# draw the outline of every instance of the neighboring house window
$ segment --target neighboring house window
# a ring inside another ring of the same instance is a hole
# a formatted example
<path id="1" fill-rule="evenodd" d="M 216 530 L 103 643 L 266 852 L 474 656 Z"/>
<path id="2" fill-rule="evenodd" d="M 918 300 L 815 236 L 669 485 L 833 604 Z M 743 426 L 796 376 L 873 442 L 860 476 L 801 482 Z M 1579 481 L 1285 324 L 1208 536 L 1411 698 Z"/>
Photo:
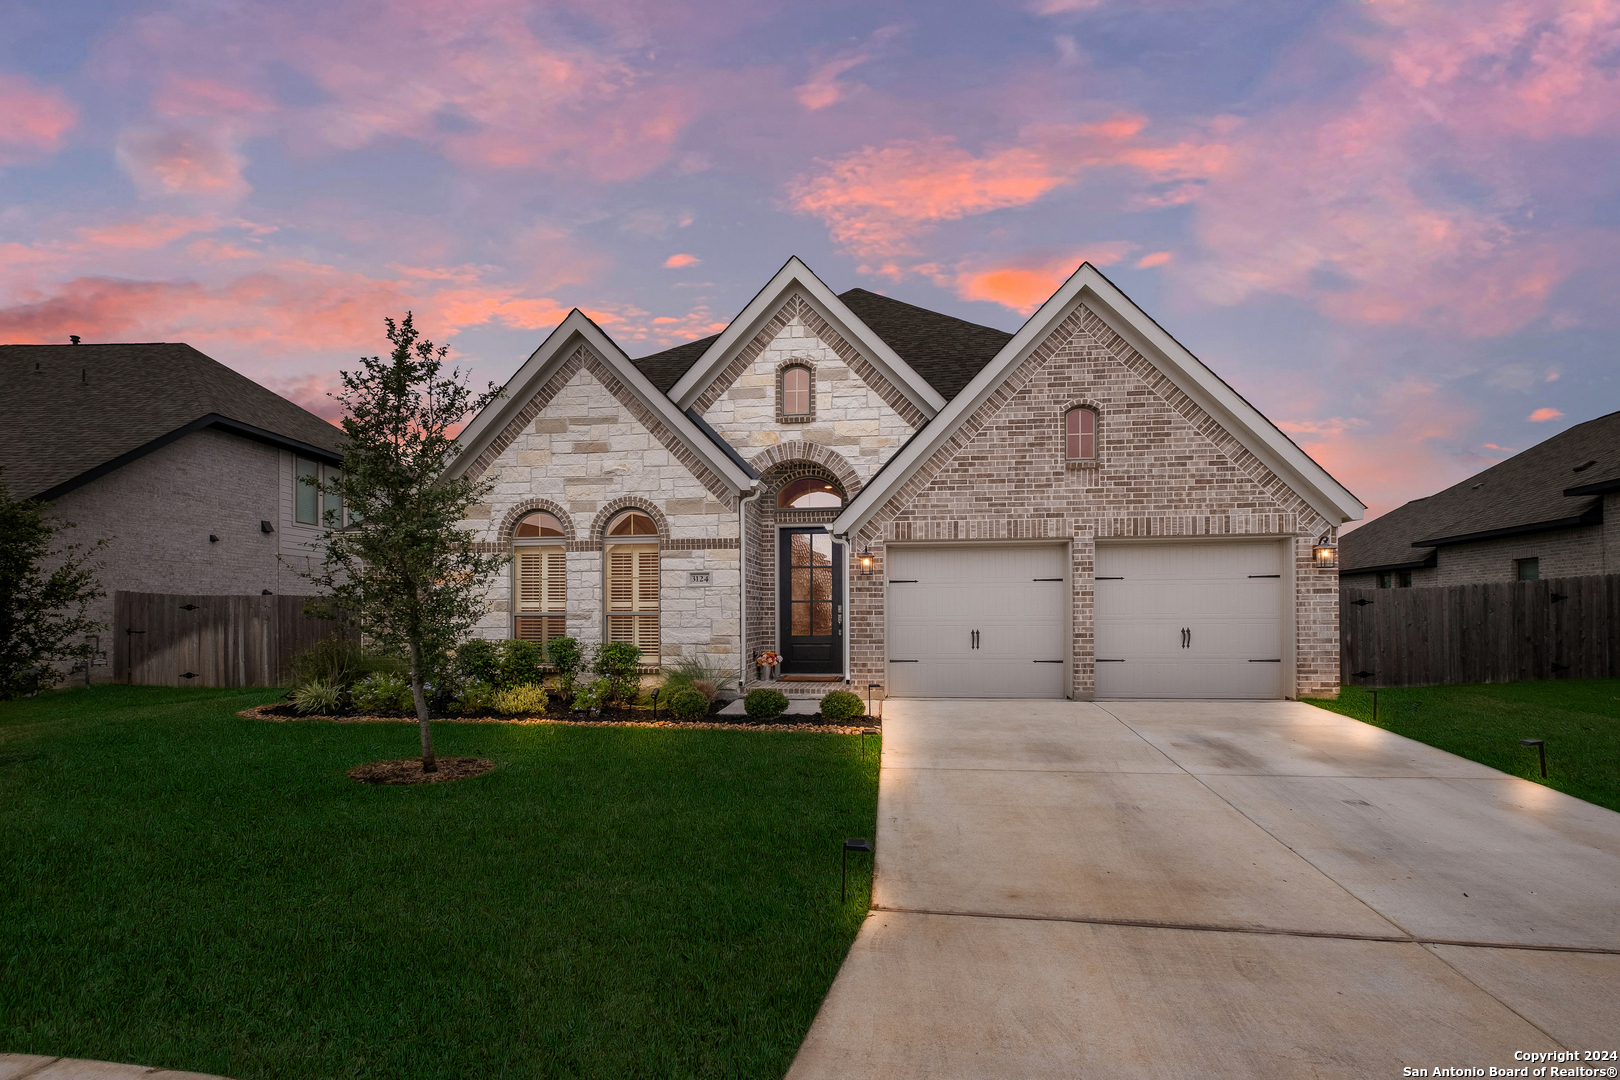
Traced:
<path id="1" fill-rule="evenodd" d="M 843 495 L 833 483 L 812 477 L 794 481 L 783 487 L 777 497 L 777 507 L 784 509 L 834 508 L 843 506 Z"/>
<path id="2" fill-rule="evenodd" d="M 1066 459 L 1070 461 L 1089 461 L 1096 459 L 1096 438 L 1097 414 L 1092 408 L 1080 407 L 1068 411 L 1065 415 Z"/>
<path id="3" fill-rule="evenodd" d="M 629 510 L 609 523 L 605 539 L 607 590 L 607 640 L 611 642 L 631 642 L 641 649 L 644 663 L 657 664 L 659 656 L 659 551 L 656 525 L 647 514 Z"/>
<path id="4" fill-rule="evenodd" d="M 1397 572 L 1397 579 L 1398 587 L 1403 588 L 1410 588 L 1412 585 L 1412 576 L 1410 571 L 1402 571 Z"/>
<path id="5" fill-rule="evenodd" d="M 298 524 L 319 525 L 319 492 L 313 482 L 319 478 L 319 466 L 317 462 L 300 457 L 295 459 L 295 519 Z"/>
<path id="6" fill-rule="evenodd" d="M 783 416 L 809 416 L 811 412 L 811 372 L 806 366 L 791 366 L 783 370 L 781 381 L 782 411 Z"/>
<path id="7" fill-rule="evenodd" d="M 1391 587 L 1391 574 L 1387 572 L 1380 572 L 1377 576 L 1377 587 L 1381 589 L 1386 589 Z"/>
<path id="8" fill-rule="evenodd" d="M 1377 576 L 1377 587 L 1382 589 L 1391 587 L 1410 588 L 1412 583 L 1411 571 L 1399 571 L 1397 572 L 1380 572 Z"/>
<path id="9" fill-rule="evenodd" d="M 324 509 L 327 516 L 325 523 L 331 527 L 341 529 L 346 525 L 342 495 L 337 490 L 328 490 L 324 497 Z M 325 478 L 328 483 L 334 482 L 341 478 L 341 472 L 328 466 L 325 470 Z"/>
<path id="10" fill-rule="evenodd" d="M 1523 581 L 1539 580 L 1539 557 L 1515 560 L 1518 580 Z"/>
<path id="11" fill-rule="evenodd" d="M 565 550 L 561 543 L 564 533 L 558 520 L 550 514 L 541 512 L 527 515 L 514 530 L 514 637 L 525 640 L 544 642 L 566 635 L 567 578 Z"/>

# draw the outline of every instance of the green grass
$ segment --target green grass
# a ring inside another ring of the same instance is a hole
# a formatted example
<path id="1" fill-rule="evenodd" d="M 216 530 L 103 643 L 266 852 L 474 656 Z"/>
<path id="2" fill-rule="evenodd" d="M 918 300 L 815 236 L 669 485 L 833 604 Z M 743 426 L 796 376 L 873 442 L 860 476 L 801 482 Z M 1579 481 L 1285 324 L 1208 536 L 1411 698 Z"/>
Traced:
<path id="1" fill-rule="evenodd" d="M 1620 810 L 1620 679 L 1532 681 L 1477 685 L 1379 689 L 1377 726 L 1614 810 Z M 1346 686 L 1337 700 L 1307 699 L 1308 703 L 1372 723 L 1372 695 L 1362 688 Z M 1518 745 L 1521 738 L 1545 738 L 1549 777 L 1541 780 L 1536 750 Z"/>
<path id="2" fill-rule="evenodd" d="M 478 778 L 437 785 L 368 788 L 345 778 L 362 762 L 410 756 L 417 748 L 414 724 L 262 723 L 234 714 L 279 692 L 99 686 L 0 706 L 0 1050 L 126 1061 L 245 1078 L 368 1077 L 782 1076 L 866 913 L 869 863 L 853 871 L 849 903 L 838 903 L 841 839 L 874 834 L 877 755 L 863 764 L 857 735 L 436 723 L 438 754 L 488 756 L 500 767 Z"/>

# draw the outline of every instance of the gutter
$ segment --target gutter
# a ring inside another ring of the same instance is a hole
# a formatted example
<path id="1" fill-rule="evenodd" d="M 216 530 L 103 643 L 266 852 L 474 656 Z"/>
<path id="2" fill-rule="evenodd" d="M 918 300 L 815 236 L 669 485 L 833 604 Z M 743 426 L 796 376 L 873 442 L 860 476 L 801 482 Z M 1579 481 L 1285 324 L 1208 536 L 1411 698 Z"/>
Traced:
<path id="1" fill-rule="evenodd" d="M 1561 493 L 1566 496 L 1600 495 L 1620 491 L 1620 476 L 1608 480 L 1596 482 L 1576 487 L 1566 489 Z"/>
<path id="2" fill-rule="evenodd" d="M 756 488 L 751 494 L 739 500 L 739 564 L 740 578 L 739 597 L 740 647 L 739 694 L 745 684 L 749 660 L 747 641 L 747 543 L 746 514 L 747 504 L 759 498 L 763 493 L 764 488 Z"/>

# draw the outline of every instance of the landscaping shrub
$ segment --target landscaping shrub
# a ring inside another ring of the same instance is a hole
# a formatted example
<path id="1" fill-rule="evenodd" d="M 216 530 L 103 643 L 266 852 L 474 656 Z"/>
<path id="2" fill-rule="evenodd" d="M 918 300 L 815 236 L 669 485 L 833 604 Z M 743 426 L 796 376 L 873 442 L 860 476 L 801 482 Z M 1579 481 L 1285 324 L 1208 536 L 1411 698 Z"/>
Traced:
<path id="1" fill-rule="evenodd" d="M 671 715 L 680 720 L 691 720 L 707 714 L 711 702 L 703 693 L 689 686 L 678 690 L 668 701 L 668 708 Z"/>
<path id="2" fill-rule="evenodd" d="M 492 707 L 496 712 L 506 716 L 529 715 L 543 715 L 547 710 L 549 703 L 548 695 L 542 686 L 533 683 L 516 686 L 496 692 L 493 696 Z"/>
<path id="3" fill-rule="evenodd" d="M 696 690 L 704 695 L 708 702 L 712 705 L 718 697 L 718 687 L 711 681 L 704 679 L 694 681 L 691 685 L 691 688 Z"/>
<path id="4" fill-rule="evenodd" d="M 714 688 L 711 699 L 720 691 L 734 687 L 737 682 L 737 673 L 727 668 L 710 665 L 706 659 L 699 657 L 683 657 L 666 666 L 661 683 L 662 687 L 669 692 L 700 682 L 708 683 Z"/>
<path id="5" fill-rule="evenodd" d="M 399 676 L 383 672 L 375 672 L 355 682 L 351 690 L 351 702 L 356 711 L 366 714 L 375 714 L 393 712 L 414 712 L 409 683 Z"/>
<path id="6" fill-rule="evenodd" d="M 836 690 L 824 695 L 820 704 L 820 713 L 823 718 L 834 721 L 842 721 L 856 718 L 864 715 L 866 710 L 865 705 L 859 695 L 850 691 Z"/>
<path id="7" fill-rule="evenodd" d="M 571 707 L 575 712 L 598 711 L 608 700 L 612 689 L 610 681 L 606 679 L 599 679 L 579 689 L 574 698 Z"/>
<path id="8" fill-rule="evenodd" d="M 481 682 L 493 688 L 501 681 L 501 651 L 493 642 L 483 639 L 470 639 L 455 648 L 453 672 L 462 683 Z"/>
<path id="9" fill-rule="evenodd" d="M 593 666 L 594 672 L 608 683 L 605 701 L 633 703 L 639 694 L 640 676 L 637 670 L 641 655 L 639 647 L 627 642 L 607 642 L 598 647 Z"/>
<path id="10" fill-rule="evenodd" d="M 333 682 L 314 680 L 296 686 L 292 694 L 292 705 L 297 712 L 303 715 L 330 715 L 338 711 L 341 702 L 342 688 Z"/>
<path id="11" fill-rule="evenodd" d="M 459 685 L 454 704 L 458 711 L 471 712 L 493 708 L 496 690 L 491 683 L 478 679 L 468 679 Z"/>
<path id="12" fill-rule="evenodd" d="M 540 684 L 543 680 L 542 670 L 544 651 L 540 643 L 519 639 L 507 639 L 501 645 L 500 673 L 495 685 L 501 689 L 507 689 L 528 684 Z"/>
<path id="13" fill-rule="evenodd" d="M 584 654 L 576 639 L 569 637 L 558 637 L 547 642 L 543 648 L 551 666 L 556 670 L 558 691 L 565 697 L 571 697 L 575 691 L 579 674 L 584 665 Z"/>
<path id="14" fill-rule="evenodd" d="M 760 688 L 752 691 L 745 697 L 744 708 L 745 712 L 751 719 L 771 719 L 784 713 L 788 706 L 788 698 L 778 690 Z"/>
<path id="15" fill-rule="evenodd" d="M 316 682 L 328 683 L 345 690 L 358 680 L 374 672 L 382 672 L 404 676 L 409 667 L 403 658 L 393 654 L 365 650 L 359 642 L 341 637 L 330 637 L 317 642 L 294 658 L 289 665 L 289 673 L 295 686 Z"/>

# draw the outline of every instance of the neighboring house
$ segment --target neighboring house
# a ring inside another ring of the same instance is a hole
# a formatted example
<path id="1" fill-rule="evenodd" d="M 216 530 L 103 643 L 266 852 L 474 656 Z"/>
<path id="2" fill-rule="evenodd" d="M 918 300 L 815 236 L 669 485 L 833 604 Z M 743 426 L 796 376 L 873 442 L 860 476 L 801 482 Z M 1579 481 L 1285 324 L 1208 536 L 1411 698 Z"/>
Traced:
<path id="1" fill-rule="evenodd" d="M 1437 494 L 1408 503 L 1344 535 L 1340 547 L 1340 583 L 1349 587 L 1422 587 L 1620 573 L 1620 411 L 1578 425 Z"/>
<path id="2" fill-rule="evenodd" d="M 768 648 L 783 654 L 785 677 L 884 686 L 889 696 L 1277 697 L 1332 693 L 1338 685 L 1337 577 L 1313 563 L 1312 546 L 1364 509 L 1345 489 L 1088 264 L 1012 335 L 856 289 L 838 296 L 793 258 L 721 334 L 634 361 L 576 309 L 459 436 L 464 449 L 451 471 L 492 478 L 493 494 L 468 520 L 484 550 L 513 553 L 512 572 L 496 584 L 481 636 L 635 641 L 651 664 L 697 656 L 755 679 L 751 657 Z"/>
<path id="3" fill-rule="evenodd" d="M 205 594 L 314 593 L 298 572 L 312 568 L 321 529 L 316 491 L 295 478 L 335 468 L 341 462 L 341 432 L 331 424 L 182 343 L 141 344 L 0 346 L 0 427 L 7 435 L 0 447 L 1 476 L 14 499 L 37 498 L 51 503 L 59 516 L 78 525 L 65 534 L 65 542 L 112 541 L 99 557 L 106 567 L 98 578 L 109 595 L 92 609 L 93 616 L 109 624 L 101 649 L 111 656 L 114 591 Z M 110 679 L 113 668 L 103 665 L 93 674 Z"/>

